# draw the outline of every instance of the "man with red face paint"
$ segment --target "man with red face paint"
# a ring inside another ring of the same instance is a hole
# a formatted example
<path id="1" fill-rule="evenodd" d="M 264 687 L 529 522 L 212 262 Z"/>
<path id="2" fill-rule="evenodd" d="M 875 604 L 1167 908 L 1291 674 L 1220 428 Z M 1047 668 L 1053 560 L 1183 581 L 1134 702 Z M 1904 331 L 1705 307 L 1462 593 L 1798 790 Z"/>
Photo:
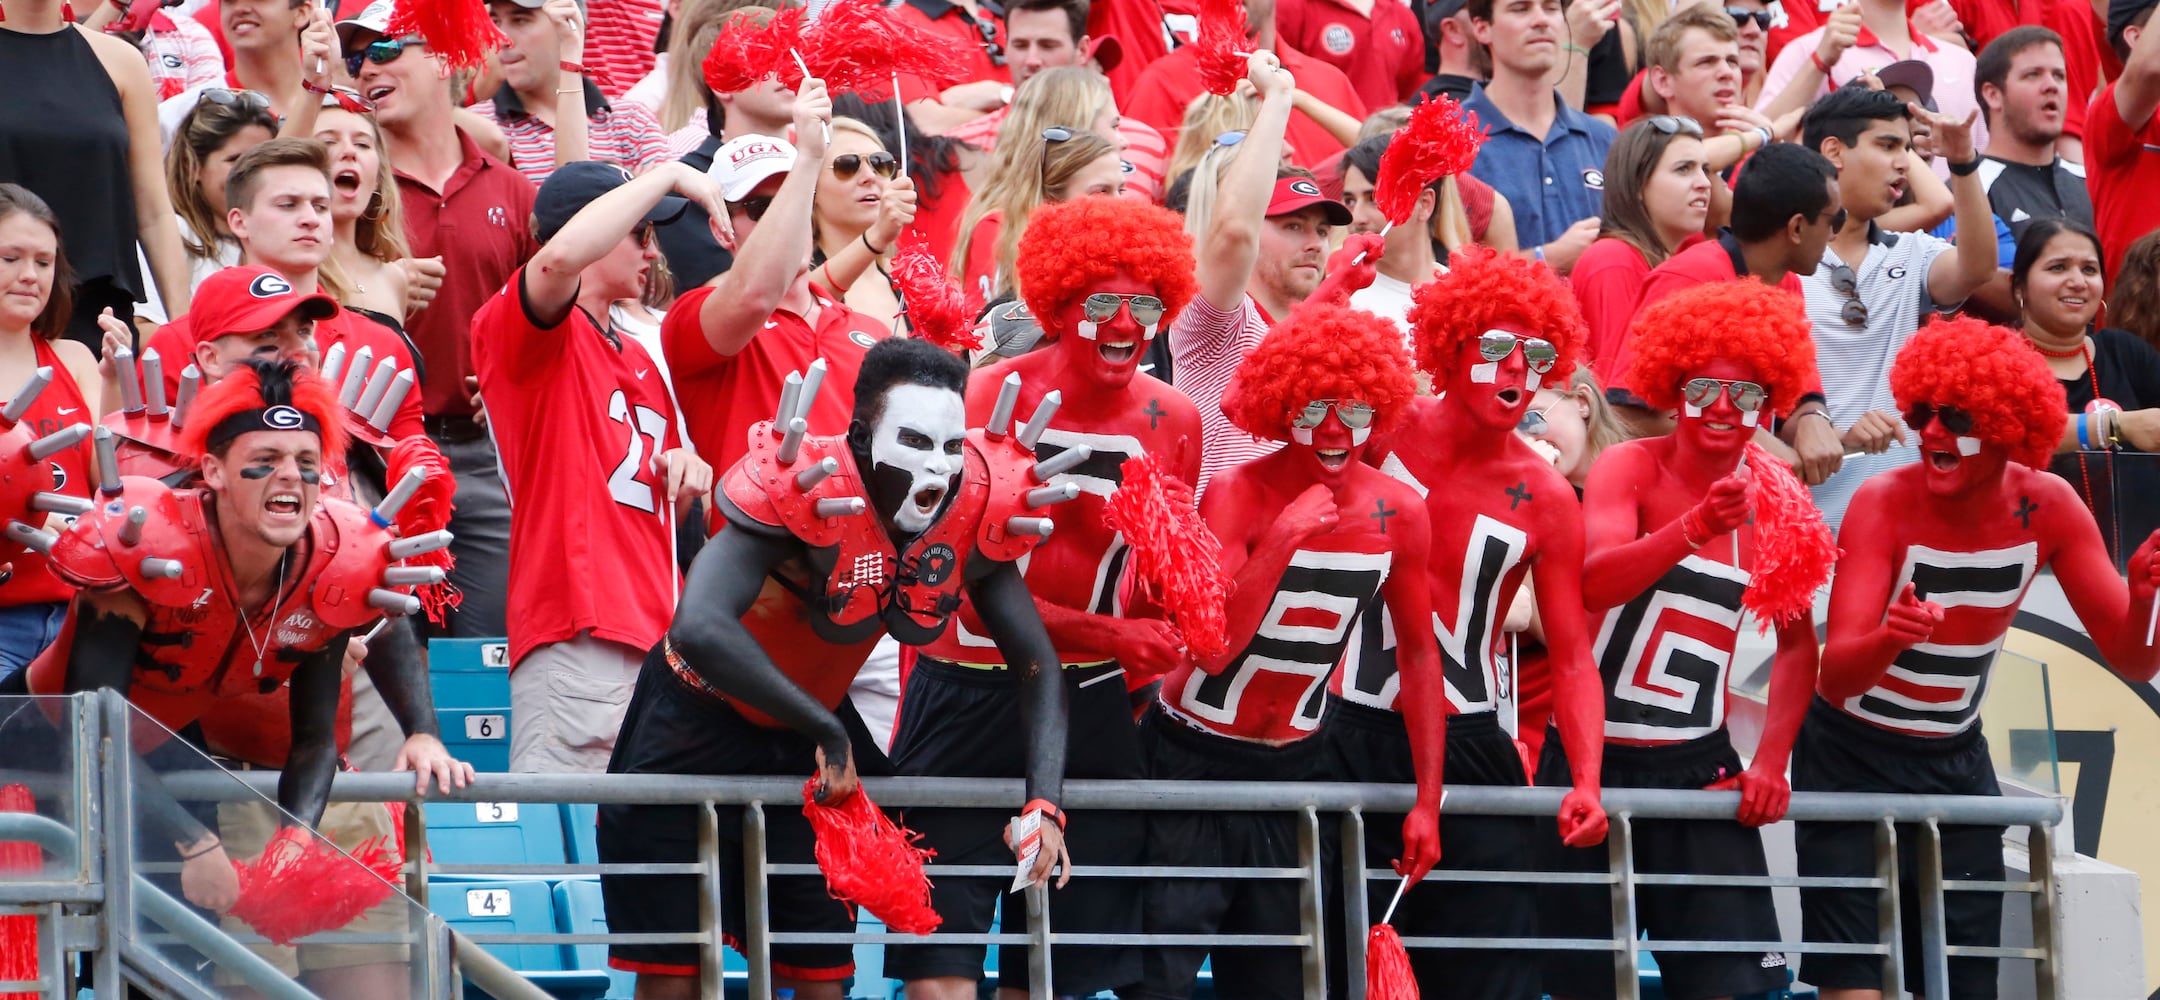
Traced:
<path id="1" fill-rule="evenodd" d="M 1905 346 L 1890 371 L 1890 391 L 1920 443 L 1921 460 L 1871 478 L 1854 493 L 1844 525 L 1816 699 L 1793 752 L 1792 786 L 1798 790 L 2000 795 L 1978 714 L 1996 655 L 2034 576 L 2049 567 L 2098 651 L 2121 677 L 2140 686 L 2160 672 L 2160 649 L 2144 642 L 2154 602 L 2157 534 L 2145 540 L 2128 562 L 2128 584 L 2113 571 L 2100 531 L 2070 484 L 2045 470 L 2067 419 L 2063 391 L 2040 355 L 2015 333 L 1969 318 L 1924 326 Z M 1919 995 L 1925 986 L 1916 935 L 1907 934 L 1903 984 L 1885 982 L 1877 956 L 1808 955 L 1802 974 L 1829 998 L 1858 1000 L 1901 988 Z M 1845 876 L 1874 872 L 1874 828 L 1867 824 L 1801 823 L 1795 833 L 1800 875 Z M 1876 941 L 1878 899 L 1874 890 L 1803 889 L 1803 939 L 1812 942 Z M 1961 880 L 2002 880 L 2001 827 L 1960 826 L 1942 829 L 1942 878 Z M 1950 892 L 1943 899 L 1948 944 L 1993 946 L 1999 943 L 2002 901 L 1996 892 Z M 1988 1000 L 1997 993 L 1996 959 L 1951 957 L 1946 990 L 1927 995 Z M 1900 895 L 1905 914 L 1919 912 L 1913 848 L 1923 834 L 1900 828 Z"/>
<path id="2" fill-rule="evenodd" d="M 1594 649 L 1605 689 L 1604 787 L 1739 789 L 1739 821 L 1636 821 L 1636 866 L 1643 872 L 1764 877 L 1769 873 L 1758 827 L 1779 820 L 1790 799 L 1785 767 L 1816 679 L 1817 650 L 1811 617 L 1812 595 L 1830 572 L 1827 559 L 1796 563 L 1803 580 L 1792 586 L 1762 548 L 1789 528 L 1770 511 L 1753 511 L 1750 475 L 1781 476 L 1788 496 L 1804 498 L 1804 489 L 1783 464 L 1748 443 L 1765 418 L 1791 412 L 1814 382 L 1811 328 L 1799 298 L 1757 281 L 1728 281 L 1691 288 L 1652 305 L 1631 330 L 1632 356 L 1625 383 L 1651 407 L 1679 412 L 1674 433 L 1613 445 L 1593 465 L 1584 493 L 1587 554 L 1582 575 L 1585 603 L 1599 618 Z M 1637 918 L 1653 940 L 1776 941 L 1781 934 L 1768 887 L 1648 886 L 1641 889 Z M 1771 670 L 1769 722 L 1751 765 L 1744 771 L 1725 726 L 1728 672 L 1743 624 L 1743 595 L 1791 594 L 1776 622 L 1778 651 Z M 1780 989 L 1788 981 L 1783 955 L 1756 950 L 1656 954 L 1672 996 L 1732 996 Z M 1609 892 L 1595 885 L 1552 885 L 1541 891 L 1540 932 L 1551 937 L 1610 937 Z M 1543 984 L 1552 995 L 1577 1000 L 1614 995 L 1610 955 L 1568 952 L 1546 958 Z M 1548 845 L 1552 870 L 1602 873 L 1608 866 L 1606 851 Z M 1547 739 L 1537 777 L 1541 785 L 1568 785 L 1569 761 L 1556 740 Z M 1816 536 L 1827 546 L 1828 534 L 1809 504 Z"/>
<path id="3" fill-rule="evenodd" d="M 1037 545 L 1021 570 L 1061 662 L 1068 693 L 1068 777 L 1135 780 L 1145 776 L 1125 680 L 1163 675 L 1182 660 L 1176 632 L 1161 618 L 1128 617 L 1118 592 L 1129 545 L 1102 517 L 1126 459 L 1155 453 L 1181 481 L 1194 482 L 1200 469 L 1198 410 L 1181 392 L 1138 370 L 1146 347 L 1193 296 L 1191 242 L 1175 212 L 1120 199 L 1081 198 L 1037 210 L 1019 246 L 1018 267 L 1029 308 L 1053 344 L 975 373 L 966 398 L 969 422 L 988 424 L 1017 376 L 1017 413 L 1034 413 L 1054 396 L 1054 413 L 1032 447 L 1037 460 L 1065 467 L 1043 484 L 1076 496 L 1055 509 L 1058 531 Z M 908 678 L 892 754 L 902 774 L 1022 778 L 1024 737 L 1018 688 L 971 602 L 965 602 L 948 631 L 927 645 Z M 907 981 L 910 998 L 974 997 L 984 964 L 983 945 L 889 945 L 885 972 Z M 998 810 L 916 810 L 906 819 L 945 864 L 995 864 L 1010 853 L 999 837 L 1007 814 Z M 1096 877 L 1052 895 L 1052 925 L 1071 933 L 1127 933 L 1141 922 L 1137 881 Z M 1132 947 L 1062 946 L 1053 950 L 1057 994 L 1084 995 L 1126 987 L 1140 979 L 1140 952 Z M 945 876 L 933 882 L 932 900 L 947 932 L 983 933 L 989 929 L 1005 880 Z M 1146 827 L 1139 813 L 1111 811 L 1073 816 L 1093 865 L 1135 865 L 1143 860 Z M 1006 947 L 999 968 L 1027 968 L 1028 949 Z"/>
<path id="4" fill-rule="evenodd" d="M 1222 409 L 1245 432 L 1288 445 L 1217 476 L 1199 511 L 1223 545 L 1223 567 L 1232 580 L 1227 616 L 1228 652 L 1205 662 L 1186 662 L 1171 672 L 1140 726 L 1152 777 L 1163 781 L 1325 779 L 1319 738 L 1328 687 L 1363 611 L 1376 598 L 1399 621 L 1425 621 L 1432 614 L 1426 575 L 1429 518 L 1417 492 L 1360 462 L 1372 434 L 1399 422 L 1416 389 L 1397 331 L 1381 318 L 1331 302 L 1311 302 L 1297 308 L 1256 347 L 1229 386 Z M 1429 632 L 1414 629 L 1404 638 L 1400 679 L 1418 803 L 1401 825 L 1402 850 L 1394 868 L 1413 884 L 1440 858 L 1438 811 L 1447 723 L 1439 689 L 1439 660 Z M 1298 889 L 1290 882 L 1160 880 L 1148 888 L 1145 925 L 1150 933 L 1297 933 Z M 1288 867 L 1299 864 L 1296 821 L 1281 815 L 1155 813 L 1149 818 L 1150 865 Z M 1246 998 L 1301 997 L 1299 953 L 1287 948 L 1241 948 L 1213 968 L 1219 995 Z M 1142 988 L 1129 997 L 1188 998 L 1207 948 L 1165 947 L 1147 953 Z"/>
<path id="5" fill-rule="evenodd" d="M 1498 619 L 1532 567 L 1552 665 L 1555 711 L 1570 760 L 1581 762 L 1560 813 L 1559 833 L 1572 846 L 1601 842 L 1607 822 L 1598 801 L 1603 707 L 1581 611 L 1582 528 L 1580 508 L 1568 482 L 1513 432 L 1542 382 L 1572 369 L 1585 330 L 1572 296 L 1548 268 L 1474 247 L 1451 258 L 1451 272 L 1415 290 L 1410 316 L 1419 365 L 1446 395 L 1416 399 L 1401 428 L 1375 443 L 1364 458 L 1408 485 L 1426 500 L 1432 555 L 1425 573 L 1434 604 L 1431 619 L 1393 614 L 1370 628 L 1345 666 L 1328 736 L 1334 779 L 1391 780 L 1400 766 L 1403 727 L 1416 701 L 1396 677 L 1402 653 L 1386 643 L 1438 640 L 1448 712 L 1446 756 L 1452 782 L 1517 787 L 1529 783 L 1523 762 L 1497 714 L 1508 680 L 1494 656 Z M 1405 895 L 1421 933 L 1490 937 L 1530 937 L 1536 934 L 1535 901 L 1527 885 L 1449 882 Z M 1422 980 L 1448 982 L 1449 996 L 1535 999 L 1539 994 L 1535 952 L 1426 950 L 1413 956 Z M 1452 818 L 1442 842 L 1444 863 L 1451 868 L 1521 870 L 1533 868 L 1534 823 L 1527 817 Z M 1430 630 L 1400 625 L 1431 620 Z"/>

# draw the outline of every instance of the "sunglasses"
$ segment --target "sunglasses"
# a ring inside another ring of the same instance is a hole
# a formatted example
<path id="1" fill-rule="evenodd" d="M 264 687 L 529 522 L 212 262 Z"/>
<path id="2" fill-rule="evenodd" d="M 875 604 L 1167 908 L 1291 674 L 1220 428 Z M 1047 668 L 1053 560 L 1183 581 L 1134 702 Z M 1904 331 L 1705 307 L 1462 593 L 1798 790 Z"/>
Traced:
<path id="1" fill-rule="evenodd" d="M 357 77 L 363 64 L 386 65 L 395 61 L 403 55 L 408 46 L 417 47 L 422 43 L 416 39 L 409 41 L 404 38 L 382 38 L 370 43 L 358 51 L 344 56 L 349 75 Z"/>
<path id="2" fill-rule="evenodd" d="M 1699 409 L 1706 409 L 1715 403 L 1721 394 L 1730 399 L 1736 408 L 1745 413 L 1758 412 L 1767 398 L 1767 389 L 1759 383 L 1742 380 L 1726 380 L 1699 376 L 1683 384 L 1683 397 L 1688 404 Z"/>
<path id="3" fill-rule="evenodd" d="M 1540 374 L 1550 373 L 1557 360 L 1557 347 L 1543 339 L 1522 337 L 1510 332 L 1494 330 L 1485 332 L 1478 340 L 1479 357 L 1490 362 L 1499 362 L 1511 355 L 1520 344 L 1525 362 L 1531 371 Z"/>
<path id="4" fill-rule="evenodd" d="M 1517 428 L 1518 432 L 1533 437 L 1541 437 L 1550 430 L 1550 422 L 1544 413 L 1555 404 L 1549 404 L 1545 407 L 1526 411 L 1520 419 Z"/>
<path id="5" fill-rule="evenodd" d="M 980 45 L 993 66 L 1000 67 L 1007 65 L 1007 57 L 1003 49 L 997 42 L 997 25 L 990 21 L 978 18 L 973 23 Z"/>
<path id="6" fill-rule="evenodd" d="M 1968 411 L 1955 406 L 1938 406 L 1924 402 L 1916 402 L 1905 412 L 1905 421 L 1910 428 L 1916 431 L 1923 431 L 1933 420 L 1940 419 L 1944 429 L 1955 435 L 1970 435 L 1974 427 L 1974 416 Z"/>
<path id="7" fill-rule="evenodd" d="M 1347 429 L 1360 430 L 1369 427 L 1373 420 L 1375 411 L 1369 403 L 1353 400 L 1320 399 L 1311 401 L 1291 414 L 1292 427 L 1303 429 L 1317 428 L 1325 421 L 1331 409 Z"/>
<path id="8" fill-rule="evenodd" d="M 1143 294 L 1124 294 L 1100 292 L 1088 295 L 1083 301 L 1083 315 L 1091 322 L 1100 323 L 1107 322 L 1116 315 L 1121 305 L 1127 307 L 1134 321 L 1144 326 L 1158 325 L 1167 308 L 1159 297 Z"/>
<path id="9" fill-rule="evenodd" d="M 755 196 L 728 203 L 732 211 L 739 211 L 748 219 L 753 222 L 760 221 L 769 209 L 773 200 L 773 196 Z"/>
<path id="10" fill-rule="evenodd" d="M 1219 147 L 1233 147 L 1244 141 L 1248 134 L 1247 130 L 1240 129 L 1223 132 L 1214 139 L 1213 144 Z"/>
<path id="11" fill-rule="evenodd" d="M 1771 25 L 1772 15 L 1768 10 L 1754 11 L 1739 7 L 1726 7 L 1724 12 L 1733 18 L 1736 28 L 1743 28 L 1750 19 L 1754 20 L 1759 30 L 1768 31 Z"/>
<path id="12" fill-rule="evenodd" d="M 897 174 L 897 161 L 891 154 L 881 151 L 866 154 L 845 154 L 835 157 L 832 162 L 832 172 L 840 180 L 851 180 L 867 164 L 873 173 L 889 180 Z"/>
<path id="13" fill-rule="evenodd" d="M 375 113 L 376 105 L 354 89 L 340 86 L 335 86 L 321 95 L 321 109 L 336 107 L 351 113 L 365 115 Z"/>
<path id="14" fill-rule="evenodd" d="M 269 112 L 270 104 L 266 96 L 254 90 L 213 87 L 201 90 L 197 104 L 207 103 L 228 108 L 237 108 Z"/>
<path id="15" fill-rule="evenodd" d="M 649 221 L 642 221 L 631 230 L 630 234 L 641 248 L 648 248 L 652 246 L 656 236 L 656 224 Z"/>
<path id="16" fill-rule="evenodd" d="M 1646 119 L 1650 126 L 1663 135 L 1671 136 L 1677 134 L 1683 134 L 1699 138 L 1703 136 L 1704 132 L 1700 123 L 1689 117 L 1670 115 L 1656 115 Z"/>
<path id="17" fill-rule="evenodd" d="M 1866 303 L 1858 297 L 1856 274 L 1850 266 L 1841 264 L 1832 268 L 1830 279 L 1831 286 L 1834 291 L 1849 298 L 1840 311 L 1841 320 L 1851 326 L 1862 327 L 1867 324 L 1870 314 Z"/>

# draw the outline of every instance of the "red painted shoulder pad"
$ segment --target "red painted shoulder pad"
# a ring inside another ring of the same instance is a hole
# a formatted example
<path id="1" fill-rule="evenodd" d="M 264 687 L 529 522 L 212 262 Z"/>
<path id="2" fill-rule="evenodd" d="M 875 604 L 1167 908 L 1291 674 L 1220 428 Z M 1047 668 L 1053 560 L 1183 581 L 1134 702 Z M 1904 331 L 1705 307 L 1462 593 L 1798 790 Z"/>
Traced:
<path id="1" fill-rule="evenodd" d="M 981 428 L 968 431 L 969 446 L 987 472 L 986 496 L 976 540 L 977 551 L 985 558 L 1005 562 L 1015 561 L 1030 551 L 1047 533 L 1023 533 L 1011 531 L 1013 518 L 1050 518 L 1050 510 L 1029 508 L 1026 494 L 1037 485 L 1030 472 L 1037 459 L 1009 433 L 993 441 Z"/>
<path id="2" fill-rule="evenodd" d="M 149 604 L 171 607 L 189 606 L 211 585 L 209 559 L 216 556 L 201 507 L 201 492 L 173 490 L 155 479 L 126 476 L 120 494 L 93 496 L 96 507 L 58 537 L 51 554 L 51 568 L 65 581 L 94 590 L 134 589 Z M 139 529 L 130 529 L 131 513 L 139 508 L 145 515 Z M 179 576 L 169 576 L 165 570 L 171 562 L 179 563 Z"/>
<path id="3" fill-rule="evenodd" d="M 780 438 L 772 433 L 771 421 L 762 421 L 752 427 L 748 452 L 730 472 L 724 485 L 727 498 L 754 520 L 786 530 L 815 549 L 839 545 L 853 529 L 877 532 L 874 516 L 870 515 L 864 485 L 843 436 L 803 438 L 795 462 L 784 465 L 779 458 Z M 853 516 L 823 517 L 816 513 L 817 501 L 862 499 L 865 513 Z M 819 465 L 826 458 L 834 459 L 838 470 L 806 490 L 797 485 L 797 476 Z"/>
<path id="4" fill-rule="evenodd" d="M 383 572 L 392 565 L 384 548 L 395 537 L 390 530 L 374 523 L 368 509 L 334 497 L 321 497 L 310 525 L 314 554 L 308 568 L 313 575 L 307 584 L 316 618 L 331 628 L 341 630 L 357 628 L 382 617 L 385 612 L 368 604 L 369 591 L 380 588 L 410 594 L 411 587 L 385 587 Z"/>
<path id="5" fill-rule="evenodd" d="M 179 430 L 167 419 L 152 419 L 141 412 L 130 414 L 124 411 L 117 411 L 103 418 L 102 425 L 114 432 L 119 444 L 120 471 L 123 476 L 139 475 L 158 479 L 194 464 L 180 457 L 178 444 Z"/>

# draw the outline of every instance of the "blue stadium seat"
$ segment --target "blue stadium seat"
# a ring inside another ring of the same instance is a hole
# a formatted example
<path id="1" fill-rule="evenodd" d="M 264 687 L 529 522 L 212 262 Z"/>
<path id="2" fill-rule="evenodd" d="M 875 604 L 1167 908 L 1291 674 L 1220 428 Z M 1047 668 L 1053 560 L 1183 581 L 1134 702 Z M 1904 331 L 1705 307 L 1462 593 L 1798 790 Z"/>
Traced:
<path id="1" fill-rule="evenodd" d="M 595 864 L 599 861 L 596 844 L 597 830 L 597 806 L 589 803 L 563 804 L 563 820 L 568 850 L 568 862 L 574 864 Z"/>
<path id="2" fill-rule="evenodd" d="M 429 643 L 429 664 L 431 684 L 445 744 L 452 754 L 471 763 L 478 771 L 508 771 L 510 711 L 507 641 L 499 639 L 432 639 Z"/>
<path id="3" fill-rule="evenodd" d="M 571 879 L 556 884 L 553 890 L 557 930 L 566 934 L 600 934 L 608 932 L 599 883 L 596 879 Z M 608 969 L 606 945 L 565 945 L 568 958 L 565 968 L 606 973 L 611 984 L 606 995 L 610 1000 L 630 1000 L 634 995 L 635 974 Z"/>
<path id="4" fill-rule="evenodd" d="M 553 894 L 548 883 L 537 879 L 509 879 L 492 881 L 457 881 L 430 883 L 430 909 L 455 928 L 467 934 L 545 934 L 557 931 Z M 548 944 L 486 945 L 482 947 L 562 1000 L 596 1000 L 607 993 L 611 984 L 605 972 L 565 970 L 564 948 Z M 468 996 L 486 995 L 468 985 Z"/>
<path id="5" fill-rule="evenodd" d="M 483 803 L 429 803 L 425 805 L 429 844 L 433 861 L 440 864 L 564 864 L 566 858 L 561 809 L 551 804 Z"/>

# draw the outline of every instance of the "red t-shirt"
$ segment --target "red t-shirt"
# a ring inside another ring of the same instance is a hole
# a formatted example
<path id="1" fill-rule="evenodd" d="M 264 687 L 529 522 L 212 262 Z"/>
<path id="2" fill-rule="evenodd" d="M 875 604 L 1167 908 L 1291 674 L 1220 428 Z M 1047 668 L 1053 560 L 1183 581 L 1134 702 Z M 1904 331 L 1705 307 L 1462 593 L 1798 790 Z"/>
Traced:
<path id="1" fill-rule="evenodd" d="M 775 310 L 755 337 L 734 356 L 722 356 L 709 345 L 699 322 L 699 311 L 714 287 L 704 286 L 684 294 L 670 308 L 662 325 L 662 345 L 693 447 L 722 476 L 746 453 L 749 429 L 755 422 L 774 419 L 786 374 L 806 370 L 813 361 L 823 357 L 828 371 L 808 415 L 808 433 L 813 436 L 844 434 L 852 417 L 856 376 L 867 349 L 891 333 L 885 325 L 827 297 L 811 286 L 819 307 L 815 327 L 793 312 Z M 715 531 L 723 520 L 713 517 L 711 525 Z"/>
<path id="2" fill-rule="evenodd" d="M 426 414 L 470 416 L 473 411 L 464 379 L 474 373 L 469 344 L 472 318 L 539 249 L 528 227 L 536 189 L 520 172 L 481 151 L 470 137 L 458 131 L 462 162 L 439 193 L 401 171 L 396 172 L 407 237 L 415 258 L 441 257 L 447 271 L 433 303 L 408 320 L 408 334 L 428 363 L 422 387 L 422 405 Z"/>
<path id="3" fill-rule="evenodd" d="M 97 424 L 97 414 L 90 411 L 72 373 L 45 338 L 32 338 L 37 365 L 53 370 L 53 382 L 38 395 L 20 420 L 33 436 L 44 437 L 76 423 Z M 0 607 L 69 600 L 77 589 L 52 573 L 47 558 L 32 548 L 12 556 L 13 576 L 0 587 Z M 94 489 L 90 463 L 90 446 L 86 443 L 55 453 L 49 461 L 57 482 L 56 493 L 82 498 L 91 498 Z M 21 520 L 41 526 L 43 515 L 23 515 Z"/>
<path id="4" fill-rule="evenodd" d="M 1739 257 L 1738 242 L 1728 233 L 1721 233 L 1717 239 L 1705 239 L 1684 248 L 1650 271 L 1641 281 L 1635 315 L 1656 302 L 1689 288 L 1708 283 L 1733 280 L 1746 274 L 1744 261 Z M 1631 357 L 1631 340 L 1623 336 L 1619 350 L 1609 367 L 1616 378 L 1625 372 Z M 1804 304 L 1805 294 L 1799 276 L 1788 271 L 1776 286 Z M 1811 371 L 1807 394 L 1822 395 L 1819 374 Z M 1618 384 L 1608 381 L 1608 387 Z"/>
<path id="5" fill-rule="evenodd" d="M 974 196 L 962 172 L 955 170 L 937 177 L 938 191 L 936 197 L 929 197 L 918 182 L 918 211 L 910 231 L 922 235 L 934 258 L 941 263 L 948 262 L 957 243 L 960 222 Z"/>
<path id="6" fill-rule="evenodd" d="M 1124 107 L 1133 88 L 1148 66 L 1164 57 L 1168 51 L 1164 28 L 1164 10 L 1158 0 L 1097 0 L 1088 6 L 1087 34 L 1094 40 L 1112 36 L 1118 40 L 1122 57 L 1117 66 L 1105 72 L 1118 105 Z"/>
<path id="7" fill-rule="evenodd" d="M 1614 385 L 1622 370 L 1616 364 L 1620 359 L 1622 345 L 1642 290 L 1642 283 L 1652 270 L 1641 252 L 1621 239 L 1609 237 L 1596 240 L 1582 253 L 1570 276 L 1570 284 L 1588 328 L 1587 352 L 1593 371 L 1603 385 Z"/>
<path id="8" fill-rule="evenodd" d="M 326 353 L 333 345 L 345 344 L 349 359 L 364 347 L 371 350 L 370 373 L 386 357 L 396 357 L 398 371 L 413 369 L 416 360 L 403 336 L 371 318 L 343 309 L 335 317 L 315 322 L 314 333 L 317 349 Z M 159 353 L 168 403 L 176 400 L 183 370 L 194 358 L 190 316 L 184 316 L 156 330 L 147 346 Z M 408 393 L 393 418 L 387 432 L 395 438 L 425 435 L 419 392 Z"/>
<path id="9" fill-rule="evenodd" d="M 980 315 L 995 291 L 998 242 L 1002 239 L 1002 212 L 993 210 L 980 219 L 971 236 L 961 278 L 961 288 L 971 315 Z"/>
<path id="10" fill-rule="evenodd" d="M 665 509 L 665 484 L 654 458 L 680 442 L 671 404 L 654 361 L 632 337 L 612 342 L 583 310 L 573 307 L 565 320 L 544 329 L 532 319 L 523 301 L 522 269 L 472 317 L 471 351 L 512 510 L 508 610 L 511 667 L 536 646 L 570 639 L 583 632 L 644 651 L 659 641 L 673 614 L 674 549 Z"/>
<path id="11" fill-rule="evenodd" d="M 2085 143 L 2086 181 L 2104 254 L 2103 261 L 2110 281 L 2130 244 L 2160 225 L 2160 201 L 2152 193 L 2160 190 L 2160 114 L 2134 130 L 2124 122 L 2115 102 L 2115 84 L 2108 84 L 2094 99 L 2088 109 Z"/>
<path id="12" fill-rule="evenodd" d="M 910 74 L 902 74 L 898 80 L 903 104 L 923 100 L 936 100 L 943 89 L 954 85 L 982 80 L 1010 80 L 1009 70 L 992 60 L 989 45 L 1002 54 L 1005 43 L 1003 21 L 986 11 L 979 22 L 965 8 L 945 0 L 906 0 L 895 8 L 899 19 L 911 25 L 955 40 L 966 53 L 962 63 L 964 74 L 960 79 L 945 81 L 932 80 Z M 993 41 L 986 43 L 980 25 L 990 27 Z"/>
<path id="13" fill-rule="evenodd" d="M 1204 91 L 1195 53 L 1188 47 L 1173 52 L 1152 64 L 1134 87 L 1129 105 L 1121 105 L 1125 114 L 1140 119 L 1161 132 L 1169 147 L 1174 150 L 1187 105 Z M 1348 79 L 1334 67 L 1284 46 L 1277 53 L 1285 67 L 1292 73 L 1300 89 L 1340 111 L 1362 120 L 1367 116 L 1367 108 Z M 1286 134 L 1296 163 L 1311 168 L 1337 160 L 1345 148 L 1332 134 L 1301 112 L 1293 112 Z"/>
<path id="14" fill-rule="evenodd" d="M 1367 108 L 1383 108 L 1397 104 L 1416 91 L 1426 77 L 1423 67 L 1424 41 L 1417 17 L 1405 3 L 1374 1 L 1369 15 L 1361 14 L 1337 0 L 1279 0 L 1276 17 L 1278 38 L 1301 53 L 1339 69 L 1350 81 Z"/>

